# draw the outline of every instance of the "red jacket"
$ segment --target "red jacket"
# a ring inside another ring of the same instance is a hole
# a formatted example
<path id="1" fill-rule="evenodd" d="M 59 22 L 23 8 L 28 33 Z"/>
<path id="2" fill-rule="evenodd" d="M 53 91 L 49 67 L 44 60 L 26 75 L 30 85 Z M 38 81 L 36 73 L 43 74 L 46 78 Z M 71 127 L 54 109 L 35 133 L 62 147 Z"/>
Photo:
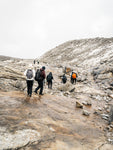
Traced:
<path id="1" fill-rule="evenodd" d="M 46 77 L 45 72 L 41 67 L 40 71 L 41 69 L 41 75 L 43 78 L 44 80 Z"/>

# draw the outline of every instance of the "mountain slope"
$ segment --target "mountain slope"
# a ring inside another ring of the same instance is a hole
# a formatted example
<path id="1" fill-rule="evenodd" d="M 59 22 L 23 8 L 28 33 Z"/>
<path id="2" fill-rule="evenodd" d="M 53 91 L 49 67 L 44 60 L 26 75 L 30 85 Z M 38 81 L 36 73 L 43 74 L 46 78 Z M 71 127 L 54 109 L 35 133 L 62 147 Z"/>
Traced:
<path id="1" fill-rule="evenodd" d="M 57 67 L 59 66 L 63 68 L 68 66 L 69 67 L 74 70 L 77 71 L 79 78 L 81 78 L 79 81 L 81 82 L 83 77 L 89 83 L 91 78 L 91 83 L 92 81 L 92 77 L 96 84 L 109 93 L 112 93 L 113 87 L 113 38 L 94 38 L 92 39 L 86 39 L 69 41 L 49 51 L 43 55 L 40 59 L 40 60 L 44 62 L 52 65 Z"/>
<path id="2" fill-rule="evenodd" d="M 42 60 L 47 63 L 52 64 L 62 64 L 64 65 L 68 63 L 70 66 L 74 65 L 72 66 L 78 65 L 82 67 L 83 66 L 91 67 L 101 63 L 102 62 L 106 60 L 112 60 L 113 62 L 113 38 L 95 38 L 93 39 L 87 39 L 77 40 L 69 41 L 49 51 L 43 55 L 40 59 L 42 62 Z"/>

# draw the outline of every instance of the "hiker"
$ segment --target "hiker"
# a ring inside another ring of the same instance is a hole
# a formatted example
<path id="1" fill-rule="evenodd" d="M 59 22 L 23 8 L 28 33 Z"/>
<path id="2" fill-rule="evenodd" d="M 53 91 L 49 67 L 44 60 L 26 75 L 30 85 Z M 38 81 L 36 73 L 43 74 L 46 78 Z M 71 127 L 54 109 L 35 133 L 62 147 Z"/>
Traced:
<path id="1" fill-rule="evenodd" d="M 73 70 L 71 76 L 71 83 L 74 84 L 75 83 L 76 85 L 77 72 L 76 74 Z"/>
<path id="2" fill-rule="evenodd" d="M 37 69 L 40 69 L 39 61 L 37 60 L 38 61 L 34 60 L 34 70 L 37 71 Z"/>
<path id="3" fill-rule="evenodd" d="M 34 59 L 33 63 L 35 64 L 36 61 Z"/>
<path id="4" fill-rule="evenodd" d="M 45 66 L 42 67 L 42 68 L 38 70 L 38 68 L 36 74 L 35 75 L 35 79 L 38 83 L 38 87 L 36 88 L 34 92 L 37 94 L 37 91 L 40 89 L 39 95 L 43 95 L 42 91 L 43 93 L 43 90 L 44 80 L 46 76 L 45 73 Z"/>
<path id="5" fill-rule="evenodd" d="M 28 96 L 30 96 L 31 98 L 32 93 L 32 89 L 35 75 L 35 70 L 33 68 L 32 64 L 29 64 L 28 70 L 27 68 L 25 72 L 24 73 L 24 74 L 26 77 L 27 88 L 27 92 Z"/>
<path id="6" fill-rule="evenodd" d="M 48 84 L 48 88 L 51 89 L 52 89 L 52 84 L 53 76 L 51 71 L 47 76 L 46 79 Z"/>
<path id="7" fill-rule="evenodd" d="M 67 78 L 65 74 L 63 74 L 62 79 L 62 83 L 66 84 L 65 83 L 67 82 Z"/>

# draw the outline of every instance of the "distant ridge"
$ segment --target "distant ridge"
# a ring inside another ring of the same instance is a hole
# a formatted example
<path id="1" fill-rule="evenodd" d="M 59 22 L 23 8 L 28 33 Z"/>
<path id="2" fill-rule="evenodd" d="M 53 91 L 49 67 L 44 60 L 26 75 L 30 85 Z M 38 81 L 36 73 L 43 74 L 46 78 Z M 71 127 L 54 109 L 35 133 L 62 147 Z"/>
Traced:
<path id="1" fill-rule="evenodd" d="M 28 58 L 29 59 L 25 58 L 27 59 L 23 58 L 12 57 L 10 56 L 0 55 L 0 59 L 1 61 L 14 60 L 26 60 L 33 61 L 33 59 L 30 59 Z"/>
<path id="2" fill-rule="evenodd" d="M 18 58 L 7 56 L 0 55 L 0 60 L 3 61 L 10 60 L 14 59 L 13 60 L 15 59 L 18 60 L 16 59 L 20 60 L 20 58 Z"/>

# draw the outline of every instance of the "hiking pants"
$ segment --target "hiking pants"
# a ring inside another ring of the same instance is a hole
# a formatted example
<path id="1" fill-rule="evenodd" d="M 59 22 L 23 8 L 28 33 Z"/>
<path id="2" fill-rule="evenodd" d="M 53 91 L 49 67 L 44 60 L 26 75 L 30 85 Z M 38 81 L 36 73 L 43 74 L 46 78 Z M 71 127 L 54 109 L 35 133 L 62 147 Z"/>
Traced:
<path id="1" fill-rule="evenodd" d="M 64 85 L 65 83 L 67 82 L 63 80 L 62 81 Z"/>
<path id="2" fill-rule="evenodd" d="M 71 78 L 71 83 L 74 84 L 75 83 L 76 85 L 76 77 L 75 79 Z"/>
<path id="3" fill-rule="evenodd" d="M 38 82 L 38 86 L 35 90 L 36 94 L 39 89 L 40 89 L 39 95 L 40 94 L 42 94 L 43 90 L 43 80 L 39 81 Z"/>
<path id="4" fill-rule="evenodd" d="M 27 93 L 30 97 L 32 94 L 32 90 L 33 84 L 33 80 L 29 80 L 25 81 L 27 82 Z"/>
<path id="5" fill-rule="evenodd" d="M 52 89 L 52 80 L 50 81 L 48 81 L 48 88 Z"/>

